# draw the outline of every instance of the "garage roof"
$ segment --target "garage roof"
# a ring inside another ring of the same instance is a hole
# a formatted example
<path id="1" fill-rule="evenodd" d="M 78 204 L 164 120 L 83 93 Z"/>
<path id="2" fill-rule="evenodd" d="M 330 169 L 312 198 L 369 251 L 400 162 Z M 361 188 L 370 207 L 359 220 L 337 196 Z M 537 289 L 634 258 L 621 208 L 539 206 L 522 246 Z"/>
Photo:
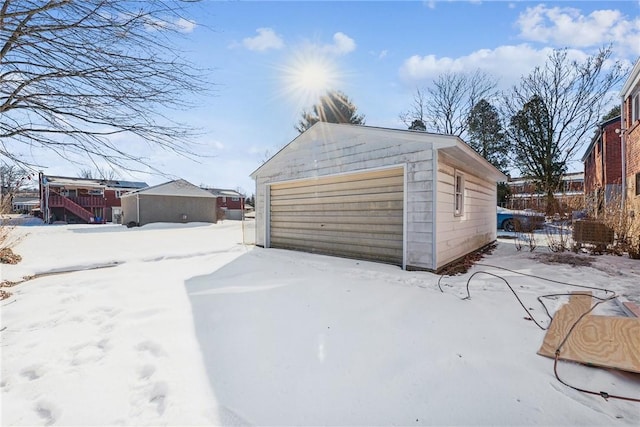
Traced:
<path id="1" fill-rule="evenodd" d="M 189 197 L 216 198 L 216 197 L 207 191 L 200 188 L 183 179 L 176 180 L 139 190 L 128 193 L 121 197 L 130 197 L 134 195 L 170 196 L 179 197 Z"/>

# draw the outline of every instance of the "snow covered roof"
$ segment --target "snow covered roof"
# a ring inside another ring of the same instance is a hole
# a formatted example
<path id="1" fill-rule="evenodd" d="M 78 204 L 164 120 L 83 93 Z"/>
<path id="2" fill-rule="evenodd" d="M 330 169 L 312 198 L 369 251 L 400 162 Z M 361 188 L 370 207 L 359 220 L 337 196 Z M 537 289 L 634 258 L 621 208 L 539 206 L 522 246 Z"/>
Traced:
<path id="1" fill-rule="evenodd" d="M 234 190 L 223 189 L 213 188 L 202 188 L 205 190 L 218 197 L 237 197 L 244 198 L 244 196 L 240 193 Z"/>

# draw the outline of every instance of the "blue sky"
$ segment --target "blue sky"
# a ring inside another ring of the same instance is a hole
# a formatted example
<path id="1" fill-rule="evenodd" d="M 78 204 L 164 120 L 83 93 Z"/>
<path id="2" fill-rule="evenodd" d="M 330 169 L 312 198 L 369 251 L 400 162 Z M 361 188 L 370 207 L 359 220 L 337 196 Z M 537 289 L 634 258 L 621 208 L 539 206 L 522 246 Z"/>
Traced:
<path id="1" fill-rule="evenodd" d="M 640 1 L 530 2 L 526 1 L 328 2 L 223 2 L 206 0 L 189 8 L 181 48 L 196 65 L 210 69 L 211 93 L 194 100 L 200 106 L 187 112 L 177 113 L 175 117 L 202 129 L 198 150 L 203 155 L 194 161 L 165 152 L 149 152 L 153 164 L 171 176 L 183 178 L 195 184 L 229 188 L 241 188 L 249 194 L 254 193 L 254 184 L 248 175 L 261 164 L 267 153 L 272 154 L 299 135 L 294 128 L 303 108 L 309 108 L 320 92 L 332 88 L 345 92 L 366 118 L 366 125 L 405 129 L 398 115 L 410 107 L 416 87 L 426 87 L 434 77 L 443 72 L 481 69 L 498 78 L 501 87 L 507 88 L 537 65 L 541 65 L 552 48 L 568 48 L 572 57 L 581 58 L 608 44 L 612 43 L 615 57 L 631 65 L 640 55 Z M 77 176 L 80 167 L 57 160 L 44 170 L 49 174 Z M 124 174 L 122 178 L 146 180 L 150 185 L 167 181 L 169 177 L 139 174 L 131 176 Z"/>

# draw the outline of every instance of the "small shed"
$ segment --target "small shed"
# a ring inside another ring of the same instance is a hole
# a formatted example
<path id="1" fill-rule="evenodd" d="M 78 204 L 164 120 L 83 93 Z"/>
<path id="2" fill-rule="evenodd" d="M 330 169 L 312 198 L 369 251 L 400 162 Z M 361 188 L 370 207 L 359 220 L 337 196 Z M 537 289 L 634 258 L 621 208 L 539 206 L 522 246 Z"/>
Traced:
<path id="1" fill-rule="evenodd" d="M 162 184 L 131 192 L 123 195 L 121 200 L 122 206 L 123 224 L 130 226 L 139 226 L 156 222 L 182 223 L 193 222 L 209 222 L 213 223 L 217 222 L 216 211 L 216 197 L 207 191 L 196 186 L 183 179 L 179 179 Z"/>
<path id="2" fill-rule="evenodd" d="M 250 175 L 256 182 L 256 244 L 265 247 L 283 248 L 391 263 L 410 269 L 437 271 L 468 254 L 493 242 L 496 238 L 497 183 L 508 178 L 456 136 L 432 134 L 425 132 L 319 122 L 291 142 Z"/>

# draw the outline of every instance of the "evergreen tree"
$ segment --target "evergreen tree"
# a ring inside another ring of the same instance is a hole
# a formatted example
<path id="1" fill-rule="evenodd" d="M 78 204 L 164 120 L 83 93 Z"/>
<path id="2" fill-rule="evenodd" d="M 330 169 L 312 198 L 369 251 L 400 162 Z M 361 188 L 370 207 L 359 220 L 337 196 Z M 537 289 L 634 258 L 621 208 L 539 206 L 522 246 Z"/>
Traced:
<path id="1" fill-rule="evenodd" d="M 616 117 L 621 116 L 621 107 L 619 104 L 614 107 L 606 114 L 602 117 L 602 121 L 606 121 L 610 119 L 612 119 Z"/>
<path id="2" fill-rule="evenodd" d="M 426 127 L 423 121 L 419 119 L 415 119 L 408 128 L 409 130 L 426 131 Z"/>
<path id="3" fill-rule="evenodd" d="M 468 133 L 469 145 L 497 168 L 503 172 L 507 171 L 509 164 L 509 145 L 505 137 L 503 129 L 500 120 L 498 110 L 487 101 L 483 99 L 474 105 L 470 112 L 468 119 Z"/>
<path id="4" fill-rule="evenodd" d="M 318 122 L 338 123 L 365 124 L 365 119 L 363 115 L 358 115 L 356 106 L 351 101 L 345 94 L 339 91 L 329 91 L 326 95 L 322 96 L 317 104 L 314 105 L 311 112 L 305 111 L 302 112 L 302 117 L 295 127 L 300 133 L 304 132 L 314 124 Z"/>

